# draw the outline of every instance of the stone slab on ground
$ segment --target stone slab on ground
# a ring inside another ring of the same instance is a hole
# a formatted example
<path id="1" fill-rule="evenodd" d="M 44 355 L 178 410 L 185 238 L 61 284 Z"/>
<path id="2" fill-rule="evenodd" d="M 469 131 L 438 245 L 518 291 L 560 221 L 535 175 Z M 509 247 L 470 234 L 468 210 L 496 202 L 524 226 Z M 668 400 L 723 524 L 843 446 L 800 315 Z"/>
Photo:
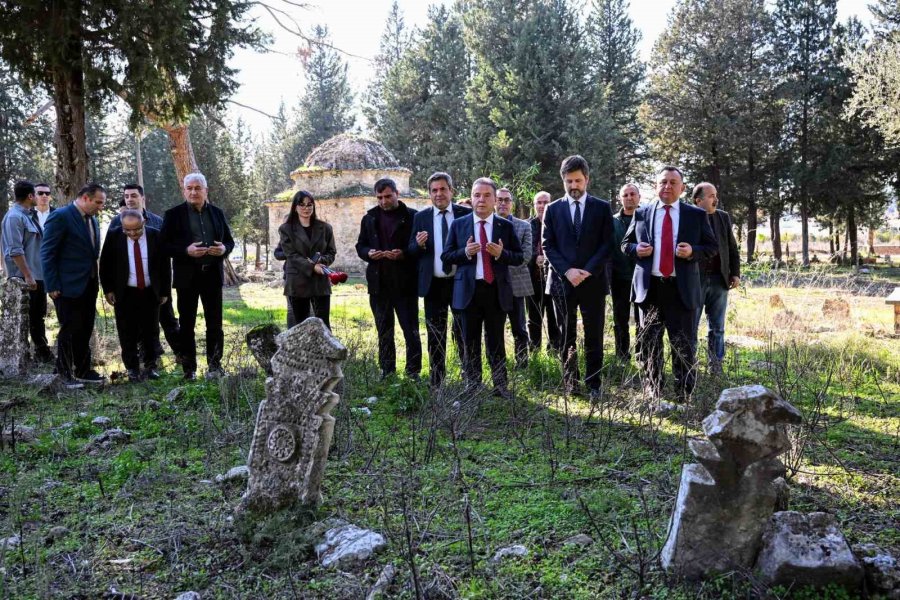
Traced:
<path id="1" fill-rule="evenodd" d="M 386 540 L 381 534 L 370 530 L 364 529 L 352 524 L 346 524 L 326 531 L 322 542 L 315 547 L 318 559 L 321 565 L 325 567 L 330 567 L 334 566 L 344 568 L 348 565 L 366 560 L 386 545 Z"/>
<path id="2" fill-rule="evenodd" d="M 862 583 L 863 573 L 861 565 L 851 551 L 833 515 L 821 512 L 806 514 L 794 511 L 784 511 L 773 514 L 763 533 L 762 545 L 755 568 L 766 585 L 791 587 L 806 586 L 822 587 L 833 584 L 855 590 Z"/>
<path id="3" fill-rule="evenodd" d="M 888 600 L 900 600 L 900 565 L 894 556 L 884 551 L 876 545 L 871 543 L 855 544 L 852 549 L 857 558 L 861 561 L 865 575 L 868 592 L 884 595 Z"/>

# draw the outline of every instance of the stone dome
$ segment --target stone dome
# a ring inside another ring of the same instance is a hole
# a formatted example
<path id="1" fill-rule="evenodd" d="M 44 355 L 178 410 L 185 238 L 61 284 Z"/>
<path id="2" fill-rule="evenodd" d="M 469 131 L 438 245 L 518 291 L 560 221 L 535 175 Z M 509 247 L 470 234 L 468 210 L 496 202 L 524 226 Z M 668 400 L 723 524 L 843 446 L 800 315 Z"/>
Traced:
<path id="1" fill-rule="evenodd" d="M 307 156 L 301 169 L 349 170 L 400 169 L 397 159 L 379 142 L 361 135 L 352 133 L 342 133 L 327 140 L 317 147 Z"/>

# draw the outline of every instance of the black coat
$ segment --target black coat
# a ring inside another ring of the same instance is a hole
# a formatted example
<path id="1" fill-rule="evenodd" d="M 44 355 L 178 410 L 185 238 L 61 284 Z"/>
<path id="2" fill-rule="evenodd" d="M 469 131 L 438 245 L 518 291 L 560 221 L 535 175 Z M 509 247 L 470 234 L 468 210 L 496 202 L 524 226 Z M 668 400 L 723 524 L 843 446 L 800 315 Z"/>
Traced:
<path id="1" fill-rule="evenodd" d="M 123 298 L 128 281 L 130 269 L 127 244 L 132 242 L 120 227 L 108 231 L 100 256 L 99 274 L 104 293 L 114 293 L 117 299 Z M 157 298 L 171 297 L 171 267 L 162 245 L 160 232 L 148 226 L 145 230 L 147 239 L 148 267 L 150 282 L 150 288 Z"/>
<path id="2" fill-rule="evenodd" d="M 417 292 L 416 277 L 416 269 L 417 261 L 407 254 L 407 248 L 412 229 L 413 221 L 417 211 L 406 206 L 403 202 L 399 202 L 398 210 L 400 215 L 399 221 L 387 240 L 381 240 L 379 234 L 379 222 L 383 211 L 379 206 L 373 207 L 362 217 L 356 250 L 359 258 L 367 263 L 366 274 L 369 294 L 386 294 L 394 297 L 415 296 Z M 368 254 L 371 249 L 380 250 L 402 249 L 404 253 L 403 258 L 395 261 L 387 260 L 371 260 Z"/>
<path id="3" fill-rule="evenodd" d="M 183 287 L 191 287 L 195 276 L 195 266 L 198 261 L 187 254 L 187 249 L 194 241 L 190 225 L 188 210 L 193 209 L 185 202 L 166 211 L 164 216 L 161 234 L 166 253 L 171 257 L 174 271 L 173 280 L 173 287 L 177 289 Z M 224 262 L 232 251 L 234 247 L 234 241 L 223 211 L 217 207 L 207 202 L 207 206 L 215 231 L 215 240 L 225 244 L 226 251 L 222 256 L 214 257 L 214 270 L 218 275 L 219 283 L 224 283 Z"/>
<path id="4" fill-rule="evenodd" d="M 720 269 L 724 281 L 727 286 L 731 277 L 740 277 L 740 252 L 733 232 L 731 219 L 729 214 L 721 210 L 717 210 L 711 217 L 711 225 L 718 242 L 718 253 L 720 260 Z M 705 269 L 706 260 L 701 262 L 700 268 Z"/>
<path id="5" fill-rule="evenodd" d="M 284 268 L 285 278 L 284 292 L 286 296 L 306 298 L 331 295 L 331 286 L 329 278 L 314 271 L 314 264 L 311 259 L 318 252 L 321 256 L 320 263 L 327 266 L 333 263 L 336 253 L 336 249 L 332 226 L 318 219 L 311 225 L 310 237 L 299 223 L 293 226 L 289 223 L 282 224 L 279 228 L 280 247 L 286 260 Z"/>
<path id="6" fill-rule="evenodd" d="M 553 202 L 545 208 L 542 231 L 542 244 L 545 256 L 550 265 L 547 292 L 557 296 L 573 294 L 574 288 L 564 274 L 571 268 L 580 268 L 592 274 L 582 285 L 586 288 L 594 288 L 594 293 L 601 295 L 608 294 L 608 284 L 606 275 L 607 265 L 611 257 L 611 248 L 613 241 L 613 230 L 612 215 L 609 203 L 586 194 L 583 206 L 580 238 L 575 239 L 573 222 L 568 201 L 564 197 Z"/>
<path id="7" fill-rule="evenodd" d="M 418 296 L 423 297 L 427 296 L 434 274 L 435 233 L 434 228 L 434 206 L 417 212 L 415 216 L 407 250 L 407 254 L 412 258 L 417 259 L 418 271 Z M 462 217 L 472 212 L 470 208 L 455 204 L 451 204 L 454 220 Z M 421 248 L 416 242 L 415 237 L 419 231 L 426 231 L 428 235 L 425 248 Z"/>

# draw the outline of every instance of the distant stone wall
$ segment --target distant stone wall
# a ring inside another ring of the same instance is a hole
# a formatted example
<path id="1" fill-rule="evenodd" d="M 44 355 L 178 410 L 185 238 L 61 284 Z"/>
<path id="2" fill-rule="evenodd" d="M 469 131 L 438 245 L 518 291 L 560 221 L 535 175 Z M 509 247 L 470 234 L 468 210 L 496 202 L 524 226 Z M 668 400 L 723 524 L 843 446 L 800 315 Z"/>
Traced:
<path id="1" fill-rule="evenodd" d="M 294 181 L 293 191 L 306 190 L 315 197 L 332 197 L 340 194 L 342 190 L 361 187 L 365 189 L 372 190 L 376 181 L 387 176 L 394 180 L 401 195 L 409 193 L 409 182 L 411 171 L 400 167 L 393 169 L 345 170 L 315 170 L 299 169 L 291 173 L 291 177 Z"/>
<path id="2" fill-rule="evenodd" d="M 358 238 L 360 223 L 365 212 L 378 204 L 373 196 L 353 196 L 355 197 L 316 200 L 316 208 L 317 216 L 328 223 L 333 227 L 337 252 L 334 268 L 354 274 L 362 274 L 365 270 L 365 263 L 356 256 L 355 246 Z M 271 202 L 267 205 L 269 212 L 269 225 L 270 247 L 273 251 L 279 240 L 278 228 L 286 220 L 290 207 L 290 202 Z M 412 208 L 419 209 L 430 205 L 427 198 L 418 198 L 400 198 L 403 203 Z M 281 269 L 283 265 L 282 261 L 273 260 L 269 262 L 277 269 Z"/>

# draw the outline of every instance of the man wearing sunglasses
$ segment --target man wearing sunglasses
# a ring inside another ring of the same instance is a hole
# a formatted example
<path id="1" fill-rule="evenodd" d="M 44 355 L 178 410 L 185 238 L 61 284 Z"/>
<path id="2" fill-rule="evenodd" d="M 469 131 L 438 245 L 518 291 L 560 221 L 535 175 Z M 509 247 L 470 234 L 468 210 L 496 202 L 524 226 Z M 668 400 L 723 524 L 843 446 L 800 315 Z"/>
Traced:
<path id="1" fill-rule="evenodd" d="M 35 208 L 39 224 L 42 229 L 45 225 L 46 221 L 50 214 L 56 209 L 50 205 L 52 200 L 51 192 L 49 184 L 45 183 L 39 183 L 35 185 Z"/>

